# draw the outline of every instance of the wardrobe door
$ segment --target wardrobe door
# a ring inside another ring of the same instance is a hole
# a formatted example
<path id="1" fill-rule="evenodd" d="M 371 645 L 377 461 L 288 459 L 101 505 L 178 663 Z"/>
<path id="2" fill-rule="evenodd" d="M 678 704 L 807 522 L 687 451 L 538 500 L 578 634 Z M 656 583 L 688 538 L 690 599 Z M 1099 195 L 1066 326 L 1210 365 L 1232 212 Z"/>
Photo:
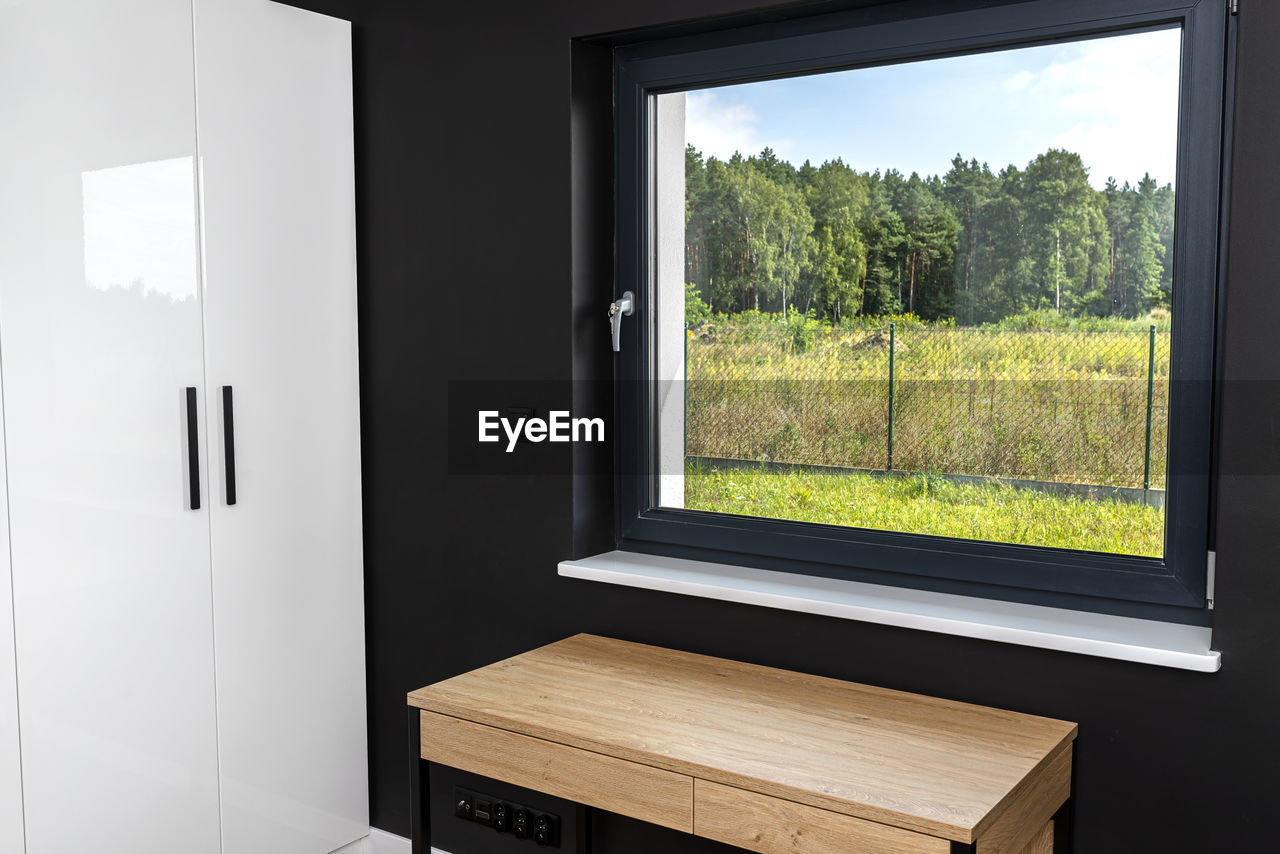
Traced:
<path id="1" fill-rule="evenodd" d="M 262 0 L 196 0 L 196 55 L 204 233 L 206 340 L 213 453 L 212 543 L 224 848 L 233 854 L 327 852 L 368 833 L 361 519 L 357 377 L 350 30 L 345 22 Z M 225 400 L 232 404 L 235 504 L 228 493 Z"/>
<path id="2" fill-rule="evenodd" d="M 7 506 L 3 436 L 3 425 L 0 421 L 0 851 L 21 854 L 24 850 L 21 777 L 16 680 L 16 664 L 14 651 Z M 0 401 L 4 391 L 0 386 Z"/>
<path id="3" fill-rule="evenodd" d="M 207 501 L 198 487 L 206 481 L 202 402 L 189 426 L 187 387 L 203 387 L 195 193 L 192 28 L 189 4 L 180 0 L 21 0 L 0 6 L 0 328 L 27 854 L 213 854 L 219 850 L 216 731 Z M 187 473 L 195 452 L 200 456 L 195 483 Z"/>

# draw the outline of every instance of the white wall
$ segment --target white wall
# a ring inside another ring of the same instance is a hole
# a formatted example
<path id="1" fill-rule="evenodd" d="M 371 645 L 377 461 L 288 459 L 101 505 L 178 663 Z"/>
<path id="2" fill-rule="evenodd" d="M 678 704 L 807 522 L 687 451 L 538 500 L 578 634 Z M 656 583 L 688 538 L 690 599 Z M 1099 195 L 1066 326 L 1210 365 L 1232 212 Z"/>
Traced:
<path id="1" fill-rule="evenodd" d="M 685 238 L 685 157 L 686 137 L 684 92 L 656 96 L 656 124 L 653 247 L 656 274 L 657 390 L 659 445 L 659 507 L 684 507 L 685 414 L 685 298 L 684 294 Z"/>

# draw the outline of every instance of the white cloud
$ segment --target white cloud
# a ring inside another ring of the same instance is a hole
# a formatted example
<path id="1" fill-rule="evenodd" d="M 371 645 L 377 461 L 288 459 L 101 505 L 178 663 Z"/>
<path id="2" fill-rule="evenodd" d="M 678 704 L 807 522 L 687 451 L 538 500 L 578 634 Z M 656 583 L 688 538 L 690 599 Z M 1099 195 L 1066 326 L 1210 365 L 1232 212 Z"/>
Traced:
<path id="1" fill-rule="evenodd" d="M 1035 81 L 1035 76 L 1030 71 L 1022 70 L 1012 75 L 1004 81 L 1004 86 L 1007 91 L 1012 92 L 1018 92 L 1026 89 Z"/>
<path id="2" fill-rule="evenodd" d="M 725 97 L 717 89 L 686 92 L 686 141 L 707 156 L 727 160 L 737 151 L 746 156 L 759 153 L 764 147 L 771 147 L 784 161 L 793 156 L 791 139 L 765 139 L 759 132 L 760 116 L 753 108 Z"/>
<path id="3" fill-rule="evenodd" d="M 1092 184 L 1101 188 L 1109 176 L 1135 184 L 1148 170 L 1161 184 L 1175 180 L 1177 137 L 1180 31 L 1174 29 L 1088 41 L 1064 47 L 1060 58 L 1038 73 L 1019 72 L 1005 82 L 1026 109 L 1049 110 L 1071 123 L 1068 129 L 1055 135 L 1050 144 L 1079 153 L 1090 170 Z"/>

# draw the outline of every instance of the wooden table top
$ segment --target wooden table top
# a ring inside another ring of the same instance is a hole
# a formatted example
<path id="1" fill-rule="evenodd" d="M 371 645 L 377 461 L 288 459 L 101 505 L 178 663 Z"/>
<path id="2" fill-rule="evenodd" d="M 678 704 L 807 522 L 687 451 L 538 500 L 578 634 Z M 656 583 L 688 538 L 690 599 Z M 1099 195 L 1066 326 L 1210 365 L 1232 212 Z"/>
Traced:
<path id="1" fill-rule="evenodd" d="M 414 691 L 407 696 L 411 706 L 675 772 L 958 841 L 975 840 L 1051 761 L 1069 749 L 1078 729 L 1073 723 L 583 634 Z"/>

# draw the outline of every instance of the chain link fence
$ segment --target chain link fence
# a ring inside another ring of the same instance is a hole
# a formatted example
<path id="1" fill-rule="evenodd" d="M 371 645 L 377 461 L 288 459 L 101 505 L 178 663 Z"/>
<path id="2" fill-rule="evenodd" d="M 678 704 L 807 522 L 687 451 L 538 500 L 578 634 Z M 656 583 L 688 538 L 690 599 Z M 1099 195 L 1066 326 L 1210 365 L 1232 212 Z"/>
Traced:
<path id="1" fill-rule="evenodd" d="M 775 322 L 748 324 L 707 324 L 687 332 L 685 457 L 938 474 L 1143 489 L 1163 489 L 1167 454 L 1170 336 L 1155 329 L 1094 332 L 1068 330 L 1016 331 L 956 328 L 838 329 Z"/>

